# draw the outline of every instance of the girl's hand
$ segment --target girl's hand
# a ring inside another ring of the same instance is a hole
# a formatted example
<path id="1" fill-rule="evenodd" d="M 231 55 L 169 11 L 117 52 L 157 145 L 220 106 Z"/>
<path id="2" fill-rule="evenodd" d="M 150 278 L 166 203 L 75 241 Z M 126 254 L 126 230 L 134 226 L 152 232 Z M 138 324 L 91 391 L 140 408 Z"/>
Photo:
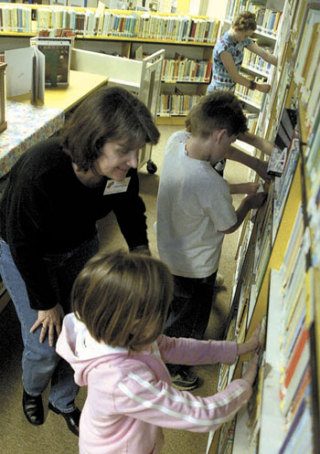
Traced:
<path id="1" fill-rule="evenodd" d="M 242 355 L 251 352 L 256 351 L 261 347 L 259 338 L 261 325 L 259 324 L 254 331 L 250 339 L 247 341 L 243 343 L 238 344 L 238 355 Z"/>
<path id="2" fill-rule="evenodd" d="M 252 386 L 254 382 L 255 378 L 257 374 L 258 366 L 258 355 L 256 352 L 255 354 L 251 360 L 249 361 L 248 366 L 245 373 L 241 377 L 245 380 Z"/>

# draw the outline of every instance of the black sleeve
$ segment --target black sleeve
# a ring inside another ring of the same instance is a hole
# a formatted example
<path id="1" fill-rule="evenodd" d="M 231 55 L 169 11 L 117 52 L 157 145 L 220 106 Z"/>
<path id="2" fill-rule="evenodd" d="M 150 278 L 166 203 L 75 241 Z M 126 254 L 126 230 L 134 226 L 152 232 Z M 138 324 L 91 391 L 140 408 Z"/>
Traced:
<path id="1" fill-rule="evenodd" d="M 148 247 L 147 228 L 145 211 L 146 212 L 145 204 L 139 195 L 139 181 L 137 171 L 133 169 L 131 169 L 128 174 L 131 178 L 127 191 L 124 193 L 115 194 L 113 202 L 113 210 L 116 216 L 120 228 L 130 250 L 141 245 Z"/>
<path id="2" fill-rule="evenodd" d="M 43 249 L 41 245 L 43 244 L 43 230 L 42 225 L 50 206 L 48 199 L 42 191 L 36 186 L 31 184 L 23 190 L 15 192 L 10 201 L 10 212 L 7 213 L 7 240 L 15 263 L 25 283 L 29 298 L 31 307 L 36 310 L 46 310 L 54 307 L 59 301 L 55 290 L 52 284 L 48 268 L 46 263 L 43 259 Z"/>

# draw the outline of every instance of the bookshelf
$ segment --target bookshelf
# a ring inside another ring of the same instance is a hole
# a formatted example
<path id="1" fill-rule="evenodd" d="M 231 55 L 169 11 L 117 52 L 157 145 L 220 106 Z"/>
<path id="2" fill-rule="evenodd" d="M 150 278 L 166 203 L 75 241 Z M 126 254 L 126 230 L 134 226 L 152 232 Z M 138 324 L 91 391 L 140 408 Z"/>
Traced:
<path id="1" fill-rule="evenodd" d="M 97 8 L 81 8 L 52 5 L 36 5 L 0 3 L 0 49 L 29 46 L 29 37 L 36 35 L 41 30 L 50 30 L 51 33 L 64 28 L 73 30 L 75 34 L 75 48 L 120 56 L 135 60 L 137 51 L 140 47 L 144 57 L 152 54 L 161 49 L 165 49 L 166 54 L 162 81 L 158 115 L 160 124 L 182 124 L 185 115 L 192 105 L 204 94 L 211 77 L 211 57 L 219 27 L 219 21 L 205 16 L 194 16 L 178 14 L 142 12 L 138 11 L 110 10 Z"/>
<path id="2" fill-rule="evenodd" d="M 234 419 L 209 437 L 207 454 L 238 453 L 277 454 L 297 452 L 319 453 L 320 353 L 320 202 L 320 108 L 319 104 L 320 28 L 320 2 L 286 0 L 283 6 L 283 14 L 286 18 L 281 35 L 276 44 L 278 49 L 279 63 L 274 75 L 272 90 L 259 119 L 258 130 L 282 149 L 287 146 L 288 155 L 284 172 L 271 183 L 267 203 L 253 219 L 245 221 L 240 237 L 237 254 L 237 264 L 226 338 L 240 342 L 251 335 L 256 326 L 266 317 L 266 344 L 260 358 L 260 367 L 252 397 L 247 406 Z M 221 366 L 218 385 L 222 390 L 230 380 L 239 376 L 244 365 L 239 361 L 235 366 Z M 236 0 L 236 5 L 241 8 L 246 2 Z"/>

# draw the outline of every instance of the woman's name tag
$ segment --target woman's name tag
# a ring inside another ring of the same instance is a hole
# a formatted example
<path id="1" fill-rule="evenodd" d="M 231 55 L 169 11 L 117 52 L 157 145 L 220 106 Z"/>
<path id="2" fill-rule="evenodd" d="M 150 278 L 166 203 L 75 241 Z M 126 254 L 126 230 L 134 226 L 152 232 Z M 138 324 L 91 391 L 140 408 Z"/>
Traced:
<path id="1" fill-rule="evenodd" d="M 126 177 L 126 178 L 120 181 L 116 181 L 111 179 L 107 181 L 107 183 L 103 195 L 108 195 L 118 193 L 126 192 L 130 181 L 131 177 Z"/>

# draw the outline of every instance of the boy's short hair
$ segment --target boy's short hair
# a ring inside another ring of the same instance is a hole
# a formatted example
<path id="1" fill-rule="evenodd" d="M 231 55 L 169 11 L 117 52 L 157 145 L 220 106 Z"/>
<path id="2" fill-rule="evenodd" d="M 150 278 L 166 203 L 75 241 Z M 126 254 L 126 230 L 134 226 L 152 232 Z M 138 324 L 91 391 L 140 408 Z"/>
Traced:
<path id="1" fill-rule="evenodd" d="M 206 138 L 216 129 L 226 129 L 229 136 L 239 134 L 247 131 L 247 120 L 245 116 L 240 102 L 236 96 L 233 93 L 219 90 L 217 90 L 203 97 L 197 104 L 193 106 L 188 115 L 185 122 L 187 131 L 191 132 L 195 136 Z"/>
<path id="2" fill-rule="evenodd" d="M 154 258 L 141 254 L 118 251 L 111 253 L 99 253 L 88 262 L 75 281 L 72 292 L 72 304 L 76 317 L 84 323 L 93 338 L 114 347 L 124 347 L 134 351 L 139 351 L 156 340 L 163 330 L 167 315 L 168 307 L 171 302 L 173 293 L 173 282 L 171 274 L 165 264 Z"/>
<path id="3" fill-rule="evenodd" d="M 147 143 L 157 144 L 160 134 L 147 107 L 137 97 L 126 90 L 118 87 L 101 88 L 83 101 L 66 122 L 62 132 L 62 144 L 66 153 L 70 155 L 72 160 L 80 170 L 86 171 L 92 168 L 94 162 L 99 157 L 106 142 L 111 141 L 120 141 L 131 150 L 135 148 L 141 148 Z"/>
<path id="4" fill-rule="evenodd" d="M 232 27 L 237 31 L 255 31 L 257 27 L 255 15 L 253 13 L 246 11 L 248 12 L 243 12 L 236 17 L 232 24 Z"/>

